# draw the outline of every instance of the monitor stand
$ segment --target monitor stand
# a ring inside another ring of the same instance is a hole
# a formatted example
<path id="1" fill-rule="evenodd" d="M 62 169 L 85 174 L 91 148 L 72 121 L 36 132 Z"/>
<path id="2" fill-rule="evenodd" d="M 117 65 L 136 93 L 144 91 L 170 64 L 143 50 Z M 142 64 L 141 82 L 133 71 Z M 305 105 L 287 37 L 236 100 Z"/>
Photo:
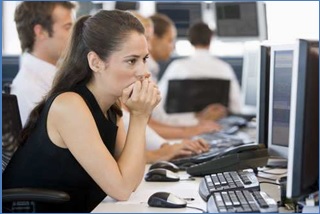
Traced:
<path id="1" fill-rule="evenodd" d="M 279 157 L 269 157 L 266 167 L 273 168 L 287 168 L 287 159 Z"/>

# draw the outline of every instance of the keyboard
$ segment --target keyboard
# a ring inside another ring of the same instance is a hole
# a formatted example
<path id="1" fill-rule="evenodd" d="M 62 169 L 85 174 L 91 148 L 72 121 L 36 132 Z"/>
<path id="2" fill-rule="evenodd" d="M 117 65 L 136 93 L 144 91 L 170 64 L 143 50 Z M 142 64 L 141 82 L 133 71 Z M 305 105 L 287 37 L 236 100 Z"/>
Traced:
<path id="1" fill-rule="evenodd" d="M 243 140 L 235 139 L 217 139 L 219 140 L 215 140 L 211 141 L 211 147 L 208 152 L 202 153 L 202 154 L 185 157 L 171 160 L 169 161 L 176 165 L 181 169 L 185 169 L 193 165 L 207 161 L 219 155 L 225 151 L 233 147 L 239 146 L 244 144 Z"/>
<path id="2" fill-rule="evenodd" d="M 217 192 L 232 190 L 250 189 L 251 190 L 260 190 L 260 187 L 259 182 L 254 172 L 250 171 L 246 171 L 240 170 L 242 171 L 233 171 L 213 174 L 207 175 L 200 181 L 199 190 L 199 194 L 203 200 L 207 201 L 209 197 L 212 193 Z"/>
<path id="3" fill-rule="evenodd" d="M 229 212 L 256 213 L 260 212 L 262 213 L 267 212 L 271 212 L 273 213 L 278 212 L 278 207 L 276 201 L 268 196 L 265 192 L 258 191 L 240 190 L 234 191 L 228 191 L 216 192 L 211 195 L 207 203 L 207 210 L 209 213 L 226 212 L 231 213 Z"/>

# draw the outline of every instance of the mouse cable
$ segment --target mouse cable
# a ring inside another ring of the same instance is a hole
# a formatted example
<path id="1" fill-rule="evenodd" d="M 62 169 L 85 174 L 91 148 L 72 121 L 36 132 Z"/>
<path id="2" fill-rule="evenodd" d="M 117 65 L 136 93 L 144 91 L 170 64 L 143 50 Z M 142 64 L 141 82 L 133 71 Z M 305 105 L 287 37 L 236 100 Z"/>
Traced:
<path id="1" fill-rule="evenodd" d="M 180 178 L 180 181 L 194 181 L 196 179 L 192 177 L 188 177 L 190 178 Z"/>
<path id="2" fill-rule="evenodd" d="M 194 209 L 201 211 L 203 213 L 208 213 L 206 211 L 200 208 L 191 206 L 186 206 L 187 208 Z"/>

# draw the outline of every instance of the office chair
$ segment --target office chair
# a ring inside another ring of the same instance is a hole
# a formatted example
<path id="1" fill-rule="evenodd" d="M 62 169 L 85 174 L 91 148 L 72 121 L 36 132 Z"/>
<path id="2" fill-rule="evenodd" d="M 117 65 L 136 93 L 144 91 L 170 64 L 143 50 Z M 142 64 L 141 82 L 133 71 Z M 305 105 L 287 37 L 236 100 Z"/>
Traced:
<path id="1" fill-rule="evenodd" d="M 26 188 L 22 188 L 2 189 L 2 203 L 12 203 L 11 209 L 7 210 L 7 205 L 5 209 L 4 206 L 2 212 L 35 212 L 38 210 L 36 208 L 37 202 L 54 203 L 61 203 L 69 201 L 71 199 L 67 193 L 60 191 L 46 189 L 32 188 L 24 187 Z M 22 127 L 18 106 L 17 98 L 15 95 L 5 94 L 3 92 L 2 97 L 2 172 L 4 171 L 9 162 L 19 145 L 18 141 L 18 137 Z"/>

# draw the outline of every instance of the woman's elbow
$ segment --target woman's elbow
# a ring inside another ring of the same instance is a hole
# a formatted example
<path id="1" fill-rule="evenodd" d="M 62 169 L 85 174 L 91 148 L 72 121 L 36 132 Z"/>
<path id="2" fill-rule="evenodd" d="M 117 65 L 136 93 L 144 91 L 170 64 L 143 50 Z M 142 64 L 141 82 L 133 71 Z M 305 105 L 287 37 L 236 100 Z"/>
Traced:
<path id="1" fill-rule="evenodd" d="M 124 190 L 126 191 L 122 191 L 118 192 L 119 193 L 112 196 L 110 194 L 110 196 L 118 201 L 126 201 L 130 198 L 132 191 Z"/>

